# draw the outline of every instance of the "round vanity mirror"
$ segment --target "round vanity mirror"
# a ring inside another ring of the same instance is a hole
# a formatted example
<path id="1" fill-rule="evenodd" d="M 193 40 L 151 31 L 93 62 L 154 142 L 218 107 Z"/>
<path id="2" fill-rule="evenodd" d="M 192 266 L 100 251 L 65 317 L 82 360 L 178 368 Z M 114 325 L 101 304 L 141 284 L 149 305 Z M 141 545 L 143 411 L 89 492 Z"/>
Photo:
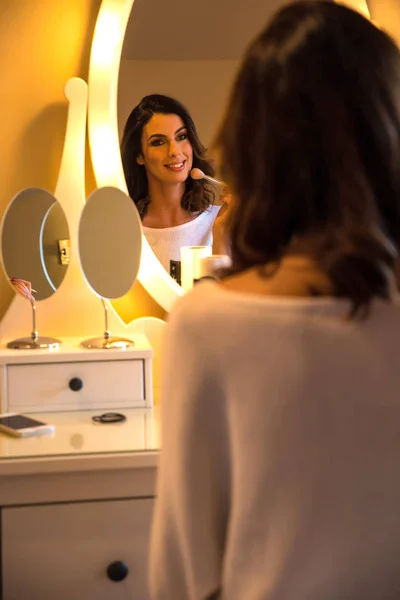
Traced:
<path id="1" fill-rule="evenodd" d="M 166 3 L 161 0 L 102 0 L 92 43 L 89 78 L 88 131 L 94 172 L 99 185 L 113 185 L 132 195 L 127 184 L 125 164 L 136 166 L 128 156 L 126 161 L 121 159 L 121 141 L 124 128 L 132 111 L 144 96 L 151 94 L 167 95 L 180 101 L 192 115 L 199 139 L 206 146 L 210 144 L 221 115 L 243 51 L 252 38 L 262 27 L 274 11 L 292 0 L 272 0 L 263 3 L 256 0 L 249 0 L 244 11 L 242 2 L 235 0 L 223 0 L 216 2 L 209 0 L 191 5 L 181 0 L 172 0 Z M 170 273 L 178 271 L 176 260 L 166 269 L 159 260 L 161 243 L 155 244 L 154 231 L 144 231 L 141 268 L 137 278 L 151 296 L 168 312 L 184 291 Z M 185 246 L 204 245 L 190 240 Z M 166 32 L 176 32 L 169 36 L 166 44 Z M 180 164 L 175 164 L 175 173 L 181 168 Z"/>
<path id="2" fill-rule="evenodd" d="M 9 280 L 24 280 L 16 285 L 16 289 L 26 281 L 31 283 L 33 296 L 30 296 L 32 315 L 32 335 L 8 342 L 8 347 L 15 349 L 58 349 L 60 341 L 51 337 L 39 336 L 36 326 L 36 300 L 44 300 L 53 294 L 63 281 L 68 267 L 69 257 L 69 232 L 67 220 L 61 206 L 50 192 L 40 188 L 28 188 L 18 193 L 12 200 L 3 217 L 1 227 L 1 258 L 4 270 Z"/>
<path id="3" fill-rule="evenodd" d="M 9 279 L 15 278 L 30 281 L 35 292 L 35 300 L 41 300 L 46 299 L 54 293 L 64 279 L 68 265 L 69 251 L 69 236 L 68 225 L 64 212 L 54 196 L 49 192 L 40 188 L 29 188 L 20 192 L 13 198 L 4 215 L 1 228 L 1 254 L 3 266 L 6 274 Z"/>
<path id="4" fill-rule="evenodd" d="M 112 300 L 123 296 L 132 286 L 135 281 L 139 269 L 141 252 L 141 224 L 136 210 L 131 200 L 120 190 L 110 187 L 106 187 L 97 190 L 90 195 L 82 211 L 79 226 L 79 254 L 82 270 L 89 286 L 99 297 Z"/>
<path id="5" fill-rule="evenodd" d="M 214 165 L 207 150 L 211 145 L 220 120 L 242 55 L 247 45 L 263 26 L 274 10 L 288 2 L 284 0 L 271 0 L 267 3 L 256 0 L 249 0 L 244 11 L 242 2 L 235 0 L 203 0 L 201 5 L 180 0 L 139 0 L 133 4 L 125 34 L 120 63 L 118 97 L 118 125 L 124 174 L 129 194 L 137 206 L 141 216 L 144 235 L 153 252 L 169 275 L 182 286 L 181 247 L 208 246 L 214 254 L 225 253 L 215 236 L 213 226 L 221 205 L 221 192 L 225 189 L 213 179 Z M 175 219 L 165 219 L 165 212 L 172 207 Z M 165 31 L 176 31 L 165 44 Z"/>
<path id="6" fill-rule="evenodd" d="M 118 299 L 130 290 L 136 279 L 140 265 L 142 242 L 142 228 L 138 213 L 132 201 L 125 193 L 118 189 L 110 187 L 104 187 L 93 192 L 86 202 L 81 215 L 78 234 L 79 242 L 79 254 L 82 271 L 89 286 L 95 294 L 101 298 L 104 307 L 106 324 L 104 337 L 85 341 L 83 345 L 88 348 L 124 348 L 132 345 L 132 341 L 121 338 L 112 338 L 108 330 L 107 313 L 108 307 L 104 300 Z"/>

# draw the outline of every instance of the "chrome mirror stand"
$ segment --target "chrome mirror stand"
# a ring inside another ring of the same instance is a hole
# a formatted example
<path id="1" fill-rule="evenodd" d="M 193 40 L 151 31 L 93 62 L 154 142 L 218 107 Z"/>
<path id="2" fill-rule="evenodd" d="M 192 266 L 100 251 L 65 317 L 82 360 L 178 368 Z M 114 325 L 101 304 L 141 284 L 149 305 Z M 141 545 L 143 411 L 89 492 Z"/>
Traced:
<path id="1" fill-rule="evenodd" d="M 39 336 L 36 326 L 36 304 L 34 299 L 30 300 L 32 311 L 32 332 L 30 337 L 25 337 L 10 341 L 7 345 L 8 348 L 20 350 L 28 350 L 45 349 L 54 351 L 60 349 L 61 341 L 55 338 L 42 336 Z"/>
<path id="2" fill-rule="evenodd" d="M 104 299 L 100 297 L 104 311 L 105 329 L 103 336 L 88 339 L 81 342 L 81 347 L 88 349 L 114 349 L 125 350 L 130 347 L 134 346 L 134 342 L 129 339 L 121 337 L 113 337 L 109 329 L 108 320 L 108 307 Z"/>

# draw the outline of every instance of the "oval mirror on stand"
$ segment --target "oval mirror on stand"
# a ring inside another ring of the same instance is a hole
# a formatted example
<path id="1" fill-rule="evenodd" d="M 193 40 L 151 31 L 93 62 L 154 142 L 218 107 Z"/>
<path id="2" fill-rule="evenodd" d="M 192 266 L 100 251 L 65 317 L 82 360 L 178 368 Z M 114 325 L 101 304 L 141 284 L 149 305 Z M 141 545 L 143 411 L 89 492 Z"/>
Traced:
<path id="1" fill-rule="evenodd" d="M 1 225 L 1 258 L 4 270 L 9 280 L 18 279 L 30 282 L 34 291 L 34 297 L 31 301 L 32 317 L 32 332 L 30 336 L 9 342 L 8 347 L 16 349 L 57 349 L 60 343 L 57 339 L 43 336 L 39 336 L 36 326 L 36 302 L 50 297 L 57 289 L 64 279 L 69 261 L 69 233 L 67 221 L 63 211 L 53 194 L 41 188 L 27 188 L 16 195 L 12 200 L 3 217 Z"/>
<path id="2" fill-rule="evenodd" d="M 121 297 L 130 290 L 136 279 L 140 264 L 142 244 L 142 228 L 139 215 L 131 199 L 121 190 L 111 187 L 105 187 L 97 190 L 89 196 L 81 215 L 78 234 L 79 256 L 82 270 L 88 285 L 100 299 L 103 305 L 105 322 L 105 330 L 102 336 L 83 341 L 81 345 L 86 348 L 95 349 L 126 349 L 134 344 L 131 340 L 121 337 L 113 337 L 108 328 L 108 305 L 106 301 Z"/>

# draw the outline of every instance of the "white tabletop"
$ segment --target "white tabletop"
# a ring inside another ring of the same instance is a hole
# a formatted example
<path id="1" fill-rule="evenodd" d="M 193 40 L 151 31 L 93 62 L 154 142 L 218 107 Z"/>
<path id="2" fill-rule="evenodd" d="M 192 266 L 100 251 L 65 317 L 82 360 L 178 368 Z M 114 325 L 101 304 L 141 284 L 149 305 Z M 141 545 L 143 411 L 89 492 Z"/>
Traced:
<path id="1" fill-rule="evenodd" d="M 136 334 L 131 338 L 134 342 L 134 346 L 130 347 L 125 350 L 121 349 L 110 349 L 106 350 L 94 349 L 89 349 L 81 347 L 82 338 L 62 338 L 62 342 L 59 348 L 55 350 L 43 349 L 28 350 L 24 349 L 18 350 L 7 348 L 6 344 L 0 344 L 0 364 L 32 364 L 45 362 L 48 356 L 47 362 L 62 362 L 71 361 L 75 362 L 86 361 L 106 361 L 121 360 L 144 359 L 153 357 L 153 350 L 146 336 L 142 334 Z"/>
<path id="2" fill-rule="evenodd" d="M 98 454 L 144 452 L 159 450 L 160 446 L 159 427 L 159 410 L 155 409 L 113 409 L 113 412 L 120 412 L 128 418 L 124 423 L 99 424 L 92 421 L 92 416 L 103 414 L 106 410 L 44 413 L 30 413 L 29 416 L 55 426 L 55 433 L 27 438 L 16 438 L 0 431 L 0 461 L 12 459 L 60 457 Z"/>

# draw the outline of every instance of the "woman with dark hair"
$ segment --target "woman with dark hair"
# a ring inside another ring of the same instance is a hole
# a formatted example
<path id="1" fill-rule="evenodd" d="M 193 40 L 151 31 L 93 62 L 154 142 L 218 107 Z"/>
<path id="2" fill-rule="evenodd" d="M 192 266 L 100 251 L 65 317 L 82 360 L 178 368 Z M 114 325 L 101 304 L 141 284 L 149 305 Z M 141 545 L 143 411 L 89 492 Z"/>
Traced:
<path id="1" fill-rule="evenodd" d="M 248 49 L 241 65 L 217 140 L 223 178 L 231 188 L 234 198 L 229 227 L 232 259 L 232 273 L 220 282 L 202 282 L 176 305 L 169 320 L 164 353 L 162 447 L 151 552 L 151 596 L 154 600 L 223 598 L 229 600 L 379 600 L 400 598 L 400 350 L 400 310 L 395 277 L 400 247 L 400 53 L 393 40 L 358 13 L 336 3 L 310 0 L 291 4 L 280 10 Z"/>
<path id="2" fill-rule="evenodd" d="M 193 120 L 185 107 L 176 100 L 160 94 L 154 94 L 144 97 L 131 113 L 126 123 L 121 143 L 122 161 L 129 194 L 137 207 L 143 223 L 144 234 L 163 266 L 169 271 L 175 272 L 175 263 L 180 261 L 180 246 L 213 245 L 218 251 L 220 227 L 216 218 L 221 206 L 214 206 L 214 192 L 210 184 L 203 180 L 195 180 L 190 177 L 191 168 L 198 168 L 208 175 L 213 175 L 213 168 L 205 156 L 205 149 L 199 139 Z"/>

